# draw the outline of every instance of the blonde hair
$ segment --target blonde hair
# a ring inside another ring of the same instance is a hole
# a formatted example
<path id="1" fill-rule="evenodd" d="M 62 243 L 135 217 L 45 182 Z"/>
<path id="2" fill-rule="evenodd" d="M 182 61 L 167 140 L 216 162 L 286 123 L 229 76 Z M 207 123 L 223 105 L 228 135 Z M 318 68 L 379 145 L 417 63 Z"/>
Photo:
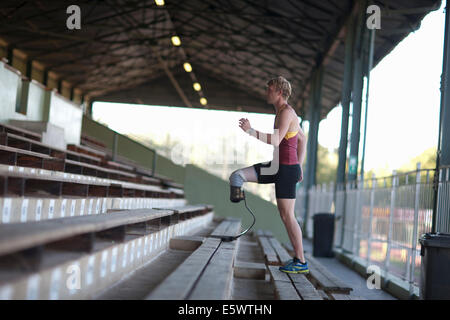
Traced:
<path id="1" fill-rule="evenodd" d="M 282 93 L 282 97 L 287 100 L 290 96 L 292 91 L 291 86 L 291 85 L 288 80 L 281 76 L 279 76 L 271 79 L 267 82 L 267 86 L 275 85 L 276 92 L 277 91 L 281 91 Z"/>

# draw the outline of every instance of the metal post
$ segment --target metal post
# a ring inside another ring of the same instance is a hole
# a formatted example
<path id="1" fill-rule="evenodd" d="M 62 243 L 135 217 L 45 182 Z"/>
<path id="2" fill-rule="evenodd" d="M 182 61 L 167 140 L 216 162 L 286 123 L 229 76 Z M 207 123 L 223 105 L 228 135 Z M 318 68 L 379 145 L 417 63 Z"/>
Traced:
<path id="1" fill-rule="evenodd" d="M 397 186 L 398 179 L 397 174 L 397 173 L 394 169 L 393 173 L 392 180 L 390 208 L 389 221 L 389 225 L 387 241 L 387 248 L 385 262 L 385 278 L 387 281 L 390 262 L 390 257 L 391 245 L 393 230 L 393 224 L 395 207 Z"/>
<path id="2" fill-rule="evenodd" d="M 443 68 L 441 79 L 441 100 L 440 121 L 438 147 L 438 151 L 440 151 L 439 158 L 439 166 L 446 165 L 450 165 L 450 86 L 448 77 L 450 72 L 450 14 L 449 1 L 447 1 L 446 9 L 445 32 L 444 45 Z"/>
<path id="3" fill-rule="evenodd" d="M 450 88 L 448 76 L 450 72 L 450 22 L 449 1 L 447 0 L 445 11 L 445 26 L 444 41 L 443 62 L 443 66 L 441 78 L 441 86 L 440 115 L 438 138 L 438 142 L 436 162 L 436 169 L 434 177 L 434 200 L 432 222 L 432 231 L 433 233 L 437 231 L 436 224 L 436 219 L 438 208 L 437 209 L 439 195 L 438 192 L 438 186 L 439 182 L 438 178 L 440 166 L 450 164 Z"/>
<path id="4" fill-rule="evenodd" d="M 421 174 L 420 170 L 421 168 L 421 162 L 417 163 L 416 180 L 415 190 L 414 211 L 414 220 L 413 231 L 412 244 L 410 254 L 411 259 L 408 260 L 410 264 L 410 268 L 408 277 L 409 285 L 410 283 L 409 290 L 409 294 L 413 295 L 414 285 L 415 262 L 417 241 L 418 223 L 419 210 L 420 198 Z"/>
<path id="5" fill-rule="evenodd" d="M 360 128 L 363 80 L 364 75 L 363 64 L 363 56 L 364 38 L 366 27 L 364 21 L 365 13 L 364 6 L 363 5 L 358 13 L 356 26 L 353 58 L 354 62 L 353 75 L 353 85 L 352 108 L 352 126 L 350 146 L 348 177 L 349 181 L 357 181 L 358 155 L 360 136 Z"/>
<path id="6" fill-rule="evenodd" d="M 306 192 L 305 207 L 304 226 L 303 226 L 305 234 L 308 234 L 307 228 L 309 201 L 309 189 L 314 186 L 316 181 L 315 178 L 316 174 L 317 158 L 318 134 L 320 118 L 321 102 L 321 92 L 323 73 L 323 67 L 319 67 L 314 77 L 310 94 L 310 122 L 308 138 L 307 155 L 308 153 L 306 176 L 305 186 Z"/>
<path id="7" fill-rule="evenodd" d="M 336 184 L 334 192 L 334 203 L 337 204 L 337 191 L 340 186 L 344 192 L 341 215 L 335 218 L 341 218 L 341 232 L 339 245 L 342 249 L 343 245 L 344 235 L 345 217 L 346 195 L 346 189 L 345 176 L 347 155 L 348 137 L 349 111 L 352 87 L 353 61 L 354 40 L 355 24 L 354 19 L 350 19 L 347 30 L 345 45 L 344 70 L 341 103 L 342 109 L 341 132 L 339 148 L 339 158 L 338 163 Z"/>
<path id="8" fill-rule="evenodd" d="M 369 48 L 368 61 L 366 73 L 366 87 L 365 110 L 364 124 L 363 145 L 361 165 L 361 169 L 360 170 L 362 179 L 364 179 L 364 172 L 365 154 L 366 142 L 367 120 L 368 114 L 369 96 L 370 78 L 370 74 L 373 64 L 374 45 L 375 39 L 375 30 L 377 29 L 372 29 L 370 33 L 370 40 Z"/>
<path id="9" fill-rule="evenodd" d="M 339 157 L 337 173 L 337 184 L 345 183 L 345 171 L 347 155 L 348 135 L 349 114 L 352 86 L 353 62 L 354 39 L 355 27 L 354 19 L 350 19 L 347 31 L 345 43 L 344 67 L 341 102 L 342 109 L 341 132 L 339 148 Z"/>
<path id="10" fill-rule="evenodd" d="M 32 76 L 32 66 L 33 60 L 27 60 L 26 69 L 26 76 L 31 82 Z"/>
<path id="11" fill-rule="evenodd" d="M 360 244 L 359 246 L 360 236 L 359 232 L 361 212 L 360 208 L 361 200 L 361 194 L 363 191 L 364 187 L 361 183 L 361 181 L 359 177 L 355 187 L 356 193 L 355 214 L 354 224 L 353 245 L 353 253 L 355 256 L 359 256 L 359 252 Z"/>
<path id="12" fill-rule="evenodd" d="M 372 182 L 370 198 L 370 203 L 369 222 L 369 226 L 367 244 L 367 266 L 371 265 L 370 264 L 371 249 L 372 233 L 373 212 L 374 204 L 374 197 L 376 185 L 376 181 L 375 174 L 372 174 Z"/>
<path id="13" fill-rule="evenodd" d="M 341 224 L 341 232 L 340 247 L 342 248 L 344 247 L 345 233 L 346 214 L 346 205 L 345 205 L 347 202 L 347 195 L 349 188 L 349 184 L 350 183 L 346 182 L 343 187 L 344 194 L 343 197 L 344 197 L 343 216 Z"/>

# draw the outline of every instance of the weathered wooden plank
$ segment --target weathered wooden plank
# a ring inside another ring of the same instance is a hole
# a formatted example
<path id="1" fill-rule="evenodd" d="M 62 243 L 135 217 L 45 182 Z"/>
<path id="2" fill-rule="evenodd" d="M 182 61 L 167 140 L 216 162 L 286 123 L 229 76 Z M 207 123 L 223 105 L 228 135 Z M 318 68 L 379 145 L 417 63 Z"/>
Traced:
<path id="1" fill-rule="evenodd" d="M 364 298 L 363 297 L 350 295 L 338 293 L 331 293 L 331 295 L 334 299 L 335 300 L 368 300 Z"/>
<path id="2" fill-rule="evenodd" d="M 1 125 L 0 123 L 0 128 L 3 128 L 2 132 L 10 132 L 16 134 L 22 135 L 31 139 L 38 141 L 40 141 L 42 137 L 42 135 L 38 133 L 28 130 L 9 124 L 2 123 Z"/>
<path id="3" fill-rule="evenodd" d="M 319 293 L 303 274 L 291 274 L 285 273 L 279 270 L 279 267 L 275 266 L 268 266 L 269 272 L 271 276 L 271 281 L 275 284 L 279 282 L 289 283 L 292 288 L 295 288 L 296 293 L 300 295 L 303 300 L 323 300 L 322 296 Z M 284 296 L 288 296 L 292 294 L 292 290 L 286 288 L 290 286 L 285 285 L 282 287 L 286 289 Z"/>
<path id="4" fill-rule="evenodd" d="M 275 293 L 275 297 L 279 300 L 301 300 L 301 298 L 293 284 L 287 274 L 280 271 L 278 266 L 268 266 L 269 273 L 271 277 L 271 281 L 274 286 Z"/>
<path id="5" fill-rule="evenodd" d="M 306 278 L 304 274 L 288 274 L 288 276 L 292 281 L 297 290 L 301 296 L 303 300 L 323 300 L 322 296 L 319 293 L 310 281 Z"/>
<path id="6" fill-rule="evenodd" d="M 211 236 L 219 236 L 224 235 L 224 234 L 228 227 L 230 223 L 231 222 L 226 219 L 221 222 L 220 223 L 211 234 Z"/>
<path id="7" fill-rule="evenodd" d="M 276 253 L 272 247 L 269 241 L 266 237 L 258 237 L 258 240 L 260 244 L 264 254 L 265 260 L 267 265 L 280 265 L 280 261 L 279 261 Z"/>
<path id="8" fill-rule="evenodd" d="M 327 293 L 325 291 L 321 290 L 317 290 L 318 292 L 321 296 L 323 300 L 331 300 Z"/>
<path id="9" fill-rule="evenodd" d="M 265 231 L 260 229 L 259 228 L 256 232 L 256 235 L 259 237 L 264 237 L 265 235 Z"/>
<path id="10" fill-rule="evenodd" d="M 277 281 L 292 282 L 286 273 L 280 271 L 278 266 L 267 266 L 272 281 Z"/>
<path id="11" fill-rule="evenodd" d="M 170 240 L 170 249 L 179 250 L 190 251 L 194 251 L 205 241 L 205 237 L 193 236 L 177 236 L 179 237 L 175 237 Z"/>
<path id="12" fill-rule="evenodd" d="M 268 239 L 273 248 L 278 256 L 279 260 L 281 261 L 283 265 L 288 261 L 292 259 L 292 258 L 286 250 L 287 249 L 284 249 L 276 238 L 271 237 L 271 238 Z"/>
<path id="13" fill-rule="evenodd" d="M 339 279 L 331 273 L 321 264 L 309 254 L 305 253 L 305 257 L 308 262 L 308 264 L 310 271 L 310 277 L 312 282 L 316 283 L 316 285 L 325 291 L 330 292 L 338 292 L 342 293 L 349 294 L 352 289 L 351 287 L 344 283 Z"/>
<path id="14" fill-rule="evenodd" d="M 265 232 L 264 233 L 266 237 L 274 237 L 272 232 L 269 230 L 265 230 Z"/>
<path id="15" fill-rule="evenodd" d="M 226 236 L 236 236 L 238 233 L 240 229 L 241 225 L 241 221 L 240 219 L 232 218 L 228 218 L 225 220 L 229 222 L 229 223 L 223 235 Z"/>
<path id="16" fill-rule="evenodd" d="M 238 278 L 251 279 L 256 279 L 265 280 L 266 268 L 265 264 L 261 263 L 249 262 L 239 261 L 235 261 L 234 268 L 234 277 Z"/>
<path id="17" fill-rule="evenodd" d="M 20 223 L 4 224 L 0 225 L 0 255 L 6 254 L 43 244 L 60 240 L 85 233 L 102 231 L 123 225 L 131 224 L 158 218 L 171 213 L 170 211 L 155 210 L 149 209 L 138 209 L 134 210 L 126 210 L 105 214 L 99 214 L 91 216 L 84 216 L 70 217 L 25 223 Z"/>
<path id="18" fill-rule="evenodd" d="M 298 294 L 292 283 L 283 281 L 276 281 L 273 283 L 275 290 L 275 295 L 276 299 L 281 300 L 301 300 L 301 298 Z"/>
<path id="19" fill-rule="evenodd" d="M 182 300 L 186 299 L 190 291 L 206 266 L 209 260 L 214 253 L 221 242 L 220 239 L 211 238 L 207 238 L 203 244 L 196 250 L 173 272 L 154 290 L 144 299 L 149 300 Z"/>
<path id="20" fill-rule="evenodd" d="M 191 294 L 188 298 L 190 300 L 226 300 L 230 298 L 233 273 L 233 268 L 232 268 L 236 254 L 236 245 L 236 241 L 226 243 L 222 242 L 218 250 L 214 254 Z"/>
<path id="21" fill-rule="evenodd" d="M 188 298 L 190 300 L 203 300 L 207 299 L 220 300 L 229 299 L 231 294 L 231 287 L 233 275 L 233 267 L 237 252 L 237 248 L 239 244 L 239 238 L 237 241 L 227 242 L 222 242 L 206 267 L 197 284 Z M 224 221 L 228 222 L 224 231 L 223 235 L 228 236 L 235 236 L 241 225 L 241 219 L 228 218 Z M 215 230 L 223 228 L 220 224 Z"/>

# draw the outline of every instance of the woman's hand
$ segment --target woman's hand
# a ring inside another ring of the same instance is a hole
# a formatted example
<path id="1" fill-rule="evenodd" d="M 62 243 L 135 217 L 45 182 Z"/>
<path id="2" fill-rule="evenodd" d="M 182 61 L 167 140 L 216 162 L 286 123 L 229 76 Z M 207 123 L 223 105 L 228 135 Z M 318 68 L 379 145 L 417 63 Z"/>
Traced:
<path id="1" fill-rule="evenodd" d="M 239 121 L 239 127 L 245 132 L 247 132 L 251 127 L 250 123 L 248 119 L 241 118 Z"/>
<path id="2" fill-rule="evenodd" d="M 302 182 L 303 178 L 303 170 L 301 165 L 300 168 L 300 177 L 298 182 Z"/>

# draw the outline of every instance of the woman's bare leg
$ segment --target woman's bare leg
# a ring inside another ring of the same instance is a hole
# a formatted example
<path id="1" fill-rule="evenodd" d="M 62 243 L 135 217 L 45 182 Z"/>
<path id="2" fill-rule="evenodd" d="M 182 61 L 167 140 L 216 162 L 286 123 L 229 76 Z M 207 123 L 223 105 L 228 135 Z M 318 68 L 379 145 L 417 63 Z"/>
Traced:
<path id="1" fill-rule="evenodd" d="M 277 203 L 278 209 L 280 213 L 281 218 L 286 228 L 289 238 L 294 249 L 295 255 L 301 262 L 305 262 L 302 239 L 302 232 L 300 227 L 295 217 L 294 208 L 296 199 L 281 199 L 277 198 Z"/>

